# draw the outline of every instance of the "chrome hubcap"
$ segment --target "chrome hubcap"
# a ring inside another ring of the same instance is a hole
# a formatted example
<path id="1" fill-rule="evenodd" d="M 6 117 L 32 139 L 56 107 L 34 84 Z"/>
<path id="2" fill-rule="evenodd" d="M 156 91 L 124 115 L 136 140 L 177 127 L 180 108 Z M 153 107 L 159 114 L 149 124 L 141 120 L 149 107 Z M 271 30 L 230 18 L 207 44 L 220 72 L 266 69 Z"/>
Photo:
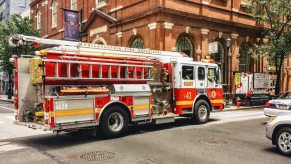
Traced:
<path id="1" fill-rule="evenodd" d="M 207 116 L 207 109 L 205 105 L 201 105 L 198 110 L 198 114 L 200 119 L 203 120 L 205 120 Z"/>
<path id="2" fill-rule="evenodd" d="M 108 126 L 111 131 L 117 132 L 121 130 L 124 124 L 124 120 L 122 115 L 120 113 L 116 112 L 115 112 L 111 114 L 110 115 L 108 121 Z"/>
<path id="3" fill-rule="evenodd" d="M 283 152 L 290 152 L 291 150 L 291 134 L 287 132 L 284 132 L 280 134 L 278 142 L 280 144 L 278 144 L 280 148 Z"/>

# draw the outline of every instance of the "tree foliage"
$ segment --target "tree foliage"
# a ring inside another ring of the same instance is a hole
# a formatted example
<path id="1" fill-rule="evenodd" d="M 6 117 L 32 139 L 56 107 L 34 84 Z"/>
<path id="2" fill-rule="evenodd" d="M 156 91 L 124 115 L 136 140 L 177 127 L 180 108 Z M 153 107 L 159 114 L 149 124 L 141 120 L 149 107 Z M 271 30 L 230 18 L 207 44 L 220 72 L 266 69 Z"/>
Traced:
<path id="1" fill-rule="evenodd" d="M 276 73 L 277 77 L 275 91 L 276 95 L 279 95 L 280 91 L 280 81 L 282 72 L 282 68 L 284 61 L 291 53 L 291 31 L 290 33 L 291 27 L 291 0 L 253 0 L 254 5 L 249 7 L 249 9 L 252 13 L 254 18 L 258 21 L 258 24 L 262 25 L 263 29 L 261 36 L 268 40 L 268 43 L 265 43 L 258 45 L 257 55 L 264 56 L 268 58 L 271 65 L 276 67 Z"/>
<path id="2" fill-rule="evenodd" d="M 12 48 L 10 47 L 9 46 L 8 40 L 11 35 L 16 34 L 20 34 L 34 36 L 39 36 L 39 31 L 34 29 L 32 26 L 33 20 L 32 20 L 27 17 L 22 18 L 20 15 L 12 15 L 11 17 L 0 24 L 0 36 L 1 34 L 0 41 L 0 57 L 2 69 L 10 74 L 12 73 L 13 67 L 12 63 L 8 60 L 12 57 L 12 55 L 22 56 L 20 55 L 34 55 L 35 48 L 30 44 Z"/>

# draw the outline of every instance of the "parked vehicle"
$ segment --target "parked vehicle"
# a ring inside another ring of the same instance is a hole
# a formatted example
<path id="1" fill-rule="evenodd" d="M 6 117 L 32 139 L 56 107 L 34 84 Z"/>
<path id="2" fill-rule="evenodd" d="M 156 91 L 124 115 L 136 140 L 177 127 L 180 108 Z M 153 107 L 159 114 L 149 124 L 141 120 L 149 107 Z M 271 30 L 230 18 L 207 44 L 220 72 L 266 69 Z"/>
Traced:
<path id="1" fill-rule="evenodd" d="M 220 81 L 220 71 L 216 63 L 204 62 L 196 62 L 188 56 L 178 52 L 172 52 L 112 46 L 47 39 L 20 35 L 16 35 L 10 38 L 10 45 L 14 47 L 20 44 L 32 43 L 59 46 L 35 52 L 37 56 L 32 57 L 26 56 L 14 57 L 16 94 L 15 99 L 15 108 L 18 118 L 17 123 L 31 127 L 54 131 L 64 131 L 98 127 L 108 137 L 115 137 L 125 134 L 129 124 L 149 123 L 158 124 L 173 122 L 177 116 L 188 116 L 198 123 L 206 123 L 209 119 L 210 112 L 215 108 L 220 110 L 224 108 L 223 91 Z"/>
<path id="2" fill-rule="evenodd" d="M 291 114 L 291 92 L 289 91 L 288 91 L 284 93 L 277 99 L 274 99 L 269 101 L 266 103 L 266 107 L 264 109 L 264 113 L 265 115 L 270 117 L 273 116 L 284 115 Z"/>
<path id="3" fill-rule="evenodd" d="M 271 140 L 273 145 L 276 145 L 276 147 L 280 153 L 287 156 L 291 156 L 291 115 L 280 115 L 282 116 L 272 117 L 271 116 L 271 120 L 267 123 L 266 128 L 266 137 Z"/>

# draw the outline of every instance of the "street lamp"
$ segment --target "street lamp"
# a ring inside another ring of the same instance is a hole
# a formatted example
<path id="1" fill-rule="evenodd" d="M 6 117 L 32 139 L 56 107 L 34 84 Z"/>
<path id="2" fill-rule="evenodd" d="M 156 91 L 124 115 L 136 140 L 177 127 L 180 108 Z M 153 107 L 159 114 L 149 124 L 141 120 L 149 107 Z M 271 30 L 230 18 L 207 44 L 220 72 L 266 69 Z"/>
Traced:
<path id="1" fill-rule="evenodd" d="M 227 67 L 226 74 L 227 75 L 226 78 L 227 76 L 226 81 L 227 79 L 226 83 L 227 81 L 226 96 L 227 101 L 228 99 L 228 103 L 227 105 L 231 104 L 230 103 L 229 90 L 229 80 L 232 80 L 228 78 L 230 77 L 230 73 L 229 73 L 231 68 L 230 67 L 230 58 L 229 60 L 230 56 L 230 52 L 231 40 L 232 39 L 228 38 L 226 40 L 227 53 L 226 54 L 227 57 L 225 58 L 227 59 L 226 62 L 227 63 L 226 66 L 227 66 L 226 69 Z"/>

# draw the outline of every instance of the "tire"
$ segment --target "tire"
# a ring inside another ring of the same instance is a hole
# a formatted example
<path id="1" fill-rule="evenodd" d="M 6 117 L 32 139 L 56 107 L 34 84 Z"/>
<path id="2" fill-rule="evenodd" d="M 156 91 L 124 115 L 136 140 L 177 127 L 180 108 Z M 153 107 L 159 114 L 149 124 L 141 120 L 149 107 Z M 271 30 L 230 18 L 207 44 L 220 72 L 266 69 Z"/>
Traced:
<path id="1" fill-rule="evenodd" d="M 124 109 L 117 105 L 111 105 L 105 112 L 101 119 L 100 126 L 100 130 L 101 130 L 103 135 L 107 138 L 114 138 L 122 136 L 127 132 L 128 128 L 129 121 L 129 117 L 127 113 L 126 113 Z"/>
<path id="2" fill-rule="evenodd" d="M 291 128 L 287 127 L 283 127 L 285 128 L 282 128 L 277 132 L 276 137 L 276 147 L 279 151 L 282 154 L 286 156 L 291 156 Z"/>
<path id="3" fill-rule="evenodd" d="M 196 103 L 194 107 L 193 120 L 194 122 L 199 124 L 203 124 L 207 122 L 208 122 L 210 114 L 210 109 L 209 104 L 204 100 L 202 99 L 200 100 Z"/>

